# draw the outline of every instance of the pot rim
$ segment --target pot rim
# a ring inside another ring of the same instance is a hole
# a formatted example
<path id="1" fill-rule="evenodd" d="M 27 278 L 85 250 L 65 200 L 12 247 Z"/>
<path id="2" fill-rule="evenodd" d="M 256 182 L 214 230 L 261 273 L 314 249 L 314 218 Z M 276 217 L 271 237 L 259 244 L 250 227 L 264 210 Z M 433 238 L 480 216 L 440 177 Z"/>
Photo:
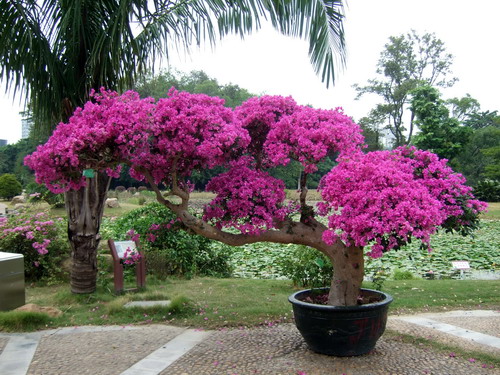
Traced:
<path id="1" fill-rule="evenodd" d="M 297 298 L 298 295 L 311 292 L 313 290 L 323 290 L 327 291 L 331 288 L 327 287 L 319 288 L 307 289 L 296 292 L 289 296 L 288 301 L 294 305 L 298 305 L 309 309 L 322 311 L 329 310 L 340 310 L 338 311 L 347 310 L 354 310 L 359 311 L 375 309 L 385 305 L 389 305 L 393 300 L 392 296 L 384 292 L 376 290 L 364 288 L 361 288 L 362 291 L 366 291 L 371 292 L 382 295 L 384 297 L 382 301 L 360 305 L 342 306 L 323 305 L 306 302 L 302 301 Z"/>

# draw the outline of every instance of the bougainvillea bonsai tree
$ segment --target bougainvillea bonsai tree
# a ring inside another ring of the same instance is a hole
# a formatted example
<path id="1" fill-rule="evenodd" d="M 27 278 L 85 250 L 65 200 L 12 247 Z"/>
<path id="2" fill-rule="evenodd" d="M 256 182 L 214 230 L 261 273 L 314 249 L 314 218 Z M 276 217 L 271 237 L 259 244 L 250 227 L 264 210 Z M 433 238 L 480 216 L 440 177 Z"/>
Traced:
<path id="1" fill-rule="evenodd" d="M 371 257 L 380 257 L 384 252 L 397 249 L 415 237 L 430 249 L 429 237 L 440 227 L 466 234 L 477 225 L 479 212 L 485 209 L 485 204 L 474 199 L 462 176 L 454 172 L 434 154 L 406 146 L 392 151 L 363 153 L 363 138 L 360 127 L 339 109 L 321 110 L 297 105 L 290 97 L 268 96 L 252 98 L 234 110 L 224 107 L 223 99 L 171 90 L 168 97 L 155 102 L 152 98 L 140 99 L 137 93 L 130 91 L 121 95 L 101 89 L 84 107 L 77 110 L 67 123 L 61 123 L 46 144 L 26 158 L 26 164 L 36 171 L 36 180 L 56 193 L 87 188 L 92 179 L 87 170 L 104 171 L 110 176 L 118 174 L 120 164 L 129 165 L 132 177 L 147 181 L 155 192 L 157 200 L 175 213 L 186 230 L 235 246 L 263 241 L 306 245 L 321 251 L 332 261 L 334 272 L 328 299 L 329 305 L 356 305 L 363 277 L 364 249 Z M 225 166 L 227 171 L 212 179 L 206 187 L 217 195 L 205 208 L 203 214 L 197 214 L 190 210 L 190 176 L 193 171 L 216 167 Z M 285 201 L 284 183 L 268 174 L 269 168 L 287 164 L 293 159 L 303 164 L 299 202 Z M 339 163 L 322 179 L 321 186 L 322 202 L 315 206 L 307 203 L 307 175 L 316 171 L 317 165 L 328 155 Z M 83 221 L 86 210 L 82 209 Z"/>

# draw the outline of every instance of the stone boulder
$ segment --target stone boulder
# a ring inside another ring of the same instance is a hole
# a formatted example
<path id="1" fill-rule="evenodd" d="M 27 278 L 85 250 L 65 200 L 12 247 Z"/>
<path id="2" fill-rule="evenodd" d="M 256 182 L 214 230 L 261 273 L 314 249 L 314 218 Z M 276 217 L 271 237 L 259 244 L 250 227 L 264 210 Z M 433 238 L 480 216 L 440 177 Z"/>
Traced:
<path id="1" fill-rule="evenodd" d="M 62 311 L 54 307 L 47 307 L 41 306 L 34 304 L 26 304 L 14 310 L 19 311 L 35 312 L 44 313 L 50 316 L 51 317 L 58 317 L 62 315 L 63 313 Z"/>
<path id="2" fill-rule="evenodd" d="M 18 195 L 20 196 L 14 196 L 11 202 L 11 203 L 15 205 L 16 204 L 22 204 L 26 203 L 26 198 L 22 195 Z"/>
<path id="3" fill-rule="evenodd" d="M 117 198 L 108 198 L 105 203 L 107 208 L 116 208 L 120 207 L 120 205 Z"/>

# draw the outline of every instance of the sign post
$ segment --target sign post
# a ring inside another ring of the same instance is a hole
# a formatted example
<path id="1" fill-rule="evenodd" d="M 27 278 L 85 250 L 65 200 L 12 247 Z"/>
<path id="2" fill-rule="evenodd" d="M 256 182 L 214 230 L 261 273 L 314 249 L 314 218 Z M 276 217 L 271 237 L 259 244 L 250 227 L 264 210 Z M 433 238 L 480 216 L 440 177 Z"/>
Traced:
<path id="1" fill-rule="evenodd" d="M 115 293 L 120 294 L 126 291 L 135 291 L 146 286 L 145 277 L 146 270 L 144 252 L 138 250 L 139 247 L 137 242 L 133 241 L 115 241 L 109 238 L 108 245 L 110 249 L 113 260 L 114 281 Z M 124 257 L 126 249 L 139 251 L 141 256 L 139 261 L 135 266 L 137 288 L 124 290 L 124 276 L 123 265 L 121 261 Z"/>
<path id="2" fill-rule="evenodd" d="M 471 269 L 470 265 L 468 261 L 452 261 L 452 267 L 455 269 L 460 270 L 460 278 L 463 279 L 464 279 L 464 271 L 469 270 Z"/>

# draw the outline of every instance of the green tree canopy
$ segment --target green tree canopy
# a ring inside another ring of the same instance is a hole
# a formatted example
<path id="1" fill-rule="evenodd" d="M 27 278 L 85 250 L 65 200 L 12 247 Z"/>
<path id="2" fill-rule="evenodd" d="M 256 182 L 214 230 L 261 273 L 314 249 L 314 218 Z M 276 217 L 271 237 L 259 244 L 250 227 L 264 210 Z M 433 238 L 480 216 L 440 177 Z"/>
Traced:
<path id="1" fill-rule="evenodd" d="M 410 116 L 408 129 L 404 124 L 406 110 L 409 103 L 411 90 L 423 84 L 432 86 L 447 87 L 453 85 L 456 80 L 455 78 L 448 79 L 454 57 L 446 51 L 444 43 L 433 34 L 427 33 L 421 35 L 413 30 L 405 35 L 391 36 L 379 58 L 376 71 L 378 78 L 370 79 L 365 86 L 355 85 L 358 99 L 367 94 L 373 94 L 382 98 L 382 103 L 376 105 L 375 112 L 368 116 L 379 121 L 380 126 L 387 128 L 395 138 L 394 147 L 410 143 L 414 130 L 413 113 Z"/>
<path id="2" fill-rule="evenodd" d="M 16 178 L 13 174 L 4 174 L 0 176 L 0 197 L 7 199 L 12 199 L 13 197 L 22 193 L 22 187 L 20 182 Z"/>
<path id="3" fill-rule="evenodd" d="M 500 116 L 497 111 L 485 111 L 481 112 L 477 112 L 469 113 L 466 118 L 464 122 L 465 125 L 474 129 L 480 129 L 485 128 L 491 126 L 496 127 L 500 127 Z"/>
<path id="4" fill-rule="evenodd" d="M 470 94 L 466 94 L 466 96 L 461 98 L 457 97 L 446 100 L 445 103 L 450 109 L 451 117 L 455 118 L 462 123 L 471 115 L 476 113 L 480 110 L 480 105 L 478 101 L 470 96 Z"/>
<path id="5" fill-rule="evenodd" d="M 182 73 L 174 71 L 166 71 L 157 75 L 149 74 L 139 80 L 136 84 L 134 89 L 144 98 L 149 96 L 156 99 L 166 97 L 169 90 L 173 87 L 180 91 L 185 91 L 193 93 L 203 93 L 212 96 L 217 96 L 225 100 L 225 105 L 233 108 L 239 105 L 251 97 L 256 95 L 237 85 L 231 83 L 223 85 L 219 84 L 217 80 L 208 76 L 204 71 L 192 71 L 189 73 Z"/>
<path id="6" fill-rule="evenodd" d="M 14 174 L 18 180 L 22 183 L 23 186 L 33 181 L 33 173 L 31 170 L 24 166 L 24 157 L 34 151 L 39 141 L 33 138 L 26 138 L 18 141 L 17 143 L 8 145 L 4 147 L 0 148 L 0 174 L 5 173 Z"/>
<path id="7" fill-rule="evenodd" d="M 440 94 L 438 90 L 430 86 L 422 86 L 411 91 L 411 109 L 415 115 L 417 124 L 420 131 L 414 138 L 414 144 L 419 148 L 429 150 L 437 154 L 441 157 L 450 160 L 462 152 L 463 148 L 467 144 L 472 132 L 470 128 L 461 126 L 457 119 L 450 117 L 449 112 L 444 101 L 440 98 Z"/>
<path id="8" fill-rule="evenodd" d="M 489 126 L 489 127 L 479 129 L 474 131 L 469 142 L 462 153 L 457 156 L 458 167 L 458 171 L 464 175 L 470 185 L 475 185 L 486 177 L 485 172 L 487 167 L 494 164 L 494 158 L 483 151 L 500 146 L 500 127 Z"/>

